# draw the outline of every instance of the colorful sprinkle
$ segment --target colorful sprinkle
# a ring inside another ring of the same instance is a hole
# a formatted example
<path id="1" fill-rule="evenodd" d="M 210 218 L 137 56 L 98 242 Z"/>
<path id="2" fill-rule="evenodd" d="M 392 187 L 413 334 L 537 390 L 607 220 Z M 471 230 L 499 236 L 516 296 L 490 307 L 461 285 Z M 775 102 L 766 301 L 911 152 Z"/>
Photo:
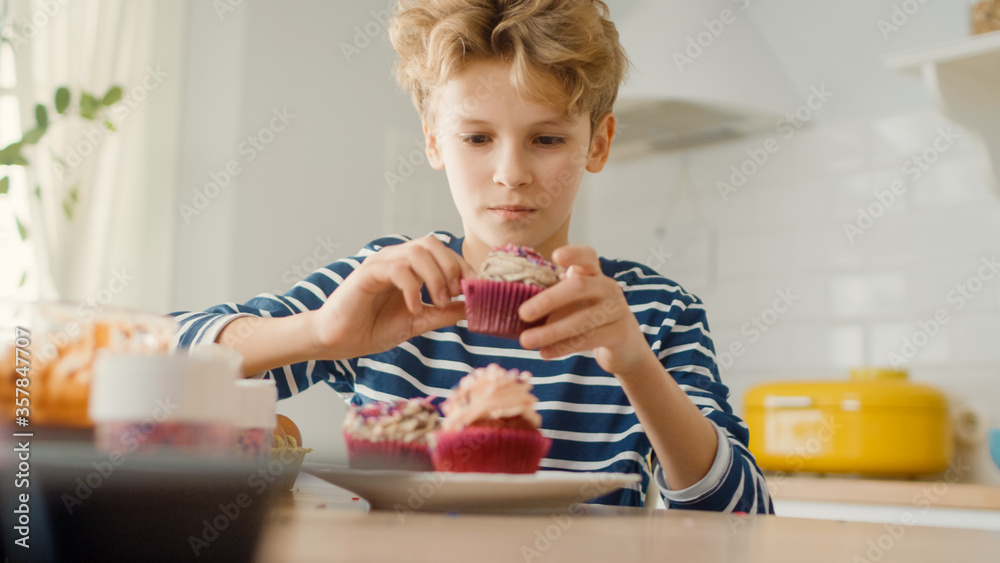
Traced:
<path id="1" fill-rule="evenodd" d="M 436 408 L 429 397 L 427 397 L 389 402 L 375 401 L 356 407 L 356 413 L 365 419 L 384 417 L 391 416 L 405 409 L 405 407 L 411 403 L 416 403 L 424 410 L 431 412 L 437 412 Z"/>
<path id="2" fill-rule="evenodd" d="M 556 272 L 557 266 L 544 258 L 544 257 L 529 247 L 525 247 L 512 244 L 508 244 L 503 246 L 493 247 L 492 252 L 503 252 L 509 254 L 513 254 L 523 258 L 535 265 L 549 268 Z"/>

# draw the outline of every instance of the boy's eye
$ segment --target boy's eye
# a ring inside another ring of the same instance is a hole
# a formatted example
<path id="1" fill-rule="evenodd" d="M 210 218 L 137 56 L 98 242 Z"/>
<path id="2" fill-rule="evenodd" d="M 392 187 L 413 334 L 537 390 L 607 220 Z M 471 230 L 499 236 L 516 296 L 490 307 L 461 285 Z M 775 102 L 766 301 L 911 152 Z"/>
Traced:
<path id="1" fill-rule="evenodd" d="M 565 143 L 565 139 L 561 137 L 551 136 L 541 136 L 537 138 L 538 144 L 545 146 L 553 146 L 563 144 Z"/>
<path id="2" fill-rule="evenodd" d="M 489 139 L 487 135 L 483 134 L 472 134 L 468 135 L 463 135 L 461 138 L 464 143 L 472 145 L 481 145 L 486 143 Z"/>

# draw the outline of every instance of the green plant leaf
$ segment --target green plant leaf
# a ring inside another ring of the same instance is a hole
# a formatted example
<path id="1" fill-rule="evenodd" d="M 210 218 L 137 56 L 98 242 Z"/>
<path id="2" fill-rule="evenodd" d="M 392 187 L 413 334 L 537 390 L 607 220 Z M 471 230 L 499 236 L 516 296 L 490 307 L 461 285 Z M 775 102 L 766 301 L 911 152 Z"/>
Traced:
<path id="1" fill-rule="evenodd" d="M 50 148 L 49 151 L 50 157 L 60 165 L 65 168 L 69 167 L 65 160 L 61 158 L 59 154 L 58 154 Z"/>
<path id="2" fill-rule="evenodd" d="M 42 137 L 45 133 L 46 129 L 40 126 L 25 133 L 20 142 L 27 145 L 36 144 Z"/>
<path id="3" fill-rule="evenodd" d="M 0 165 L 17 165 L 24 166 L 28 164 L 28 161 L 24 159 L 20 152 L 22 145 L 20 141 L 9 145 L 0 151 Z"/>
<path id="4" fill-rule="evenodd" d="M 7 194 L 9 187 L 9 177 L 5 176 L 2 178 L 0 178 L 0 194 Z"/>
<path id="5" fill-rule="evenodd" d="M 35 192 L 34 191 L 35 197 L 39 200 L 41 200 L 41 189 L 40 185 L 36 185 Z"/>
<path id="6" fill-rule="evenodd" d="M 89 120 L 95 119 L 97 111 L 99 107 L 99 102 L 90 94 L 82 91 L 80 103 L 80 116 Z"/>
<path id="7" fill-rule="evenodd" d="M 15 220 L 19 235 L 22 241 L 27 240 L 28 234 L 28 230 L 23 224 L 17 216 L 15 216 Z"/>
<path id="8" fill-rule="evenodd" d="M 63 209 L 65 214 L 68 219 L 72 220 L 73 216 L 73 212 L 72 203 L 68 200 L 63 200 Z"/>
<path id="9" fill-rule="evenodd" d="M 77 184 L 70 190 L 69 194 L 70 200 L 75 204 L 78 200 L 79 185 Z"/>
<path id="10" fill-rule="evenodd" d="M 43 130 L 47 128 L 49 122 L 47 109 L 44 105 L 40 104 L 36 104 L 35 111 L 36 123 L 37 121 L 37 127 Z"/>
<path id="11" fill-rule="evenodd" d="M 122 96 L 122 90 L 120 86 L 115 85 L 110 88 L 106 93 L 100 103 L 105 106 L 109 106 L 121 100 Z"/>
<path id="12" fill-rule="evenodd" d="M 105 128 L 112 132 L 117 132 L 117 129 L 113 122 L 109 120 L 105 120 L 104 124 Z"/>
<path id="13" fill-rule="evenodd" d="M 26 276 L 27 272 L 25 270 L 22 274 L 22 275 L 21 279 L 19 283 L 19 287 L 23 287 L 25 284 L 26 280 Z"/>
<path id="14" fill-rule="evenodd" d="M 69 105 L 71 97 L 70 91 L 65 87 L 59 87 L 55 94 L 55 109 L 58 114 L 63 114 Z"/>

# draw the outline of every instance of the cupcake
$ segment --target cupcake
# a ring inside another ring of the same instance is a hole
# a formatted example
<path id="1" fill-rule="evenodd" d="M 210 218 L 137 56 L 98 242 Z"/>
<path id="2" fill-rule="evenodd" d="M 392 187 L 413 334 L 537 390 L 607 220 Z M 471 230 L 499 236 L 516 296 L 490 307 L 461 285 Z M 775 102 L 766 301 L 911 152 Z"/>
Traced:
<path id="1" fill-rule="evenodd" d="M 546 288 L 555 284 L 563 276 L 563 269 L 552 263 L 530 248 L 508 244 L 503 247 L 495 247 L 487 256 L 481 265 L 478 278 L 461 280 L 469 331 L 515 339 L 519 338 L 520 333 L 528 328 L 542 324 L 544 318 L 528 324 L 522 321 L 518 313 L 520 305 Z"/>
<path id="2" fill-rule="evenodd" d="M 363 405 L 350 405 L 343 424 L 343 433 L 347 447 L 350 467 L 354 469 L 396 469 L 418 471 L 429 471 L 433 469 L 428 448 L 432 434 L 440 425 L 440 416 L 428 397 L 388 402 L 373 402 Z"/>
<path id="3" fill-rule="evenodd" d="M 303 448 L 301 438 L 297 439 L 293 433 L 285 433 L 279 425 L 274 430 L 270 459 L 267 469 L 275 478 L 275 486 L 280 490 L 287 491 L 293 487 L 307 453 L 311 452 L 313 448 Z M 271 469 L 276 461 L 280 470 L 276 473 Z"/>
<path id="4" fill-rule="evenodd" d="M 531 394 L 530 372 L 505 369 L 492 363 L 488 367 L 474 370 L 461 379 L 452 396 L 442 404 L 443 418 L 441 429 L 435 433 L 435 446 L 432 452 L 433 467 L 438 471 L 502 473 L 534 473 L 551 446 L 551 440 L 540 434 L 541 417 L 535 410 L 536 397 Z"/>

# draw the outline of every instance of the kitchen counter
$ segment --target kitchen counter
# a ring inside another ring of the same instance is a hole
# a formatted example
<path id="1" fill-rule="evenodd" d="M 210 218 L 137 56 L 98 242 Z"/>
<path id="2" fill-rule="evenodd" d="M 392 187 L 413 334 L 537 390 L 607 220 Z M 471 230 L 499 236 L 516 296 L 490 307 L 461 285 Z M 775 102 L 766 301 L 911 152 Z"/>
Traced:
<path id="1" fill-rule="evenodd" d="M 776 500 L 804 501 L 921 506 L 928 504 L 938 508 L 981 509 L 1000 510 L 1000 487 L 961 483 L 864 479 L 831 478 L 797 475 L 787 476 L 768 476 L 767 481 L 771 495 Z"/>
<path id="2" fill-rule="evenodd" d="M 1000 549 L 1000 533 L 986 531 L 819 520 L 758 516 L 739 516 L 705 512 L 661 510 L 650 513 L 640 509 L 597 508 L 584 515 L 557 514 L 539 515 L 472 515 L 367 511 L 367 504 L 338 488 L 299 490 L 272 514 L 258 553 L 258 561 L 393 561 L 463 562 L 560 561 L 684 561 L 781 563 L 878 561 L 915 563 L 948 561 L 995 562 Z"/>

